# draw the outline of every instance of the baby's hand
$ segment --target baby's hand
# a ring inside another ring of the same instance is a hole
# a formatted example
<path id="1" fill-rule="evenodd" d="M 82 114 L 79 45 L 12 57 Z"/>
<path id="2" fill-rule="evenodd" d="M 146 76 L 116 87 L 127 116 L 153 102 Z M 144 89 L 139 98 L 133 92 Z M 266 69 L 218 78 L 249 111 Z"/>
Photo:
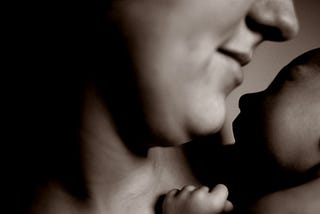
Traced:
<path id="1" fill-rule="evenodd" d="M 228 195 L 228 191 L 225 185 L 219 184 L 210 191 L 209 192 L 209 188 L 204 186 L 197 188 L 193 186 L 186 186 L 179 190 L 175 189 L 170 191 L 165 197 L 162 208 L 164 214 L 217 214 L 230 211 L 234 208 L 231 202 L 227 200 Z"/>

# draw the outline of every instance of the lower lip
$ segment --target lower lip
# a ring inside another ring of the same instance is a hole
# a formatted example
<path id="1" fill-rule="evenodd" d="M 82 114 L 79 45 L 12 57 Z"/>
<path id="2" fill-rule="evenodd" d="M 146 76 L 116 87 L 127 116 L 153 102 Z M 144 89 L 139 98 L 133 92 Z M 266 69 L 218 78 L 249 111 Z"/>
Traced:
<path id="1" fill-rule="evenodd" d="M 233 58 L 229 56 L 225 55 L 226 61 L 227 59 L 229 75 L 232 77 L 233 84 L 232 82 L 233 87 L 230 90 L 230 91 L 234 89 L 234 88 L 238 86 L 243 82 L 244 76 L 243 72 L 239 63 Z"/>

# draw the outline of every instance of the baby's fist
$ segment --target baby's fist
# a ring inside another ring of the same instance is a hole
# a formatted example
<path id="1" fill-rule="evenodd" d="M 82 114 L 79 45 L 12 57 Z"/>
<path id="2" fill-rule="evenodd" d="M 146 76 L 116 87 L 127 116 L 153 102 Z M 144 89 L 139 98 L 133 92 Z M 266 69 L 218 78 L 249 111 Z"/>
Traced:
<path id="1" fill-rule="evenodd" d="M 233 208 L 232 204 L 227 199 L 228 195 L 228 191 L 225 185 L 219 184 L 210 191 L 209 188 L 204 186 L 197 188 L 193 186 L 186 186 L 179 190 L 175 189 L 170 191 L 166 196 L 164 200 L 163 207 L 163 214 L 217 214 L 231 211 Z"/>

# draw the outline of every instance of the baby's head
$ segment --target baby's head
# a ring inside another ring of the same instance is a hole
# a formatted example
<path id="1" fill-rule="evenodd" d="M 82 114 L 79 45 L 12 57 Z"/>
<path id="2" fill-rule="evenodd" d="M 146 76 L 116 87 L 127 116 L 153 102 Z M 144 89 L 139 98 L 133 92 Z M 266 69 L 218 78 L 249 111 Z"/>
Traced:
<path id="1" fill-rule="evenodd" d="M 320 47 L 307 52 L 296 58 L 281 70 L 267 89 L 263 91 L 242 96 L 239 102 L 239 106 L 241 111 L 234 123 L 234 133 L 237 143 L 252 151 L 262 151 L 270 157 L 277 165 L 286 170 L 299 173 L 306 172 L 314 168 L 319 168 L 320 164 Z"/>

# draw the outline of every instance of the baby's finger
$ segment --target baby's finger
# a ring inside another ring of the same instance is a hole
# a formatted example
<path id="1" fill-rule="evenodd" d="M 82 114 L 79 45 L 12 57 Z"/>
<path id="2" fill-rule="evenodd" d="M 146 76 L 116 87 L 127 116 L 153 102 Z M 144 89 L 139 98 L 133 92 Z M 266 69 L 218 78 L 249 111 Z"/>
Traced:
<path id="1" fill-rule="evenodd" d="M 211 200 L 214 206 L 219 207 L 221 206 L 224 207 L 225 203 L 227 200 L 228 194 L 228 190 L 226 186 L 221 184 L 217 184 L 211 191 L 210 194 Z"/>
<path id="2" fill-rule="evenodd" d="M 162 203 L 163 209 L 171 203 L 175 198 L 177 194 L 178 194 L 180 190 L 176 189 L 173 189 L 171 190 L 166 194 Z"/>
<path id="3" fill-rule="evenodd" d="M 192 185 L 187 185 L 189 186 L 185 186 L 180 190 L 179 194 L 180 196 L 184 196 L 188 195 L 188 194 L 196 189 L 196 187 Z"/>
<path id="4" fill-rule="evenodd" d="M 209 192 L 212 193 L 217 194 L 217 193 L 222 195 L 223 196 L 227 197 L 228 193 L 228 190 L 226 186 L 222 184 L 218 184 Z"/>
<path id="5" fill-rule="evenodd" d="M 202 192 L 205 193 L 209 193 L 210 191 L 209 187 L 206 186 L 202 186 L 200 187 L 196 189 L 195 189 L 194 193 Z"/>
<path id="6" fill-rule="evenodd" d="M 228 200 L 225 202 L 224 212 L 231 212 L 233 209 L 234 208 L 232 203 Z"/>
<path id="7" fill-rule="evenodd" d="M 166 194 L 166 198 L 171 198 L 177 195 L 177 194 L 181 191 L 177 189 L 173 189 L 171 190 Z"/>

